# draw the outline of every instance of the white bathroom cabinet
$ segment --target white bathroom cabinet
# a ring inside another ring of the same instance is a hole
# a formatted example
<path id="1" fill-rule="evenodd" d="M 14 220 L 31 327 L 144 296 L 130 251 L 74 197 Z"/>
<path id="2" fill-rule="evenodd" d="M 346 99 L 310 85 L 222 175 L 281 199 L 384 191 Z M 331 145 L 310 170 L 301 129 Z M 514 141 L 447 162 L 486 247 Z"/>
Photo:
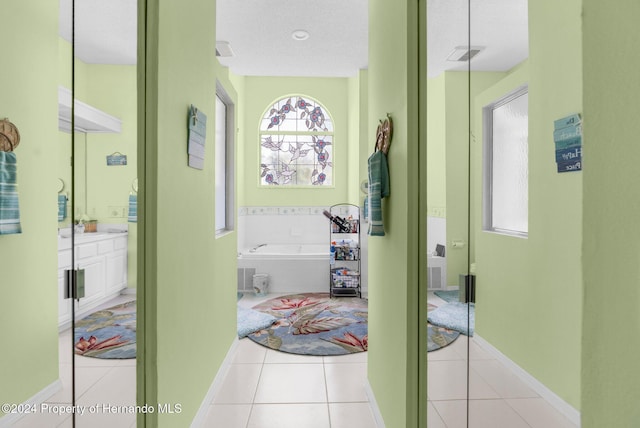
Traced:
<path id="1" fill-rule="evenodd" d="M 85 296 L 78 301 L 74 301 L 76 318 L 82 317 L 98 306 L 118 295 L 127 285 L 127 233 L 87 233 L 78 235 L 75 241 L 76 257 L 75 261 L 76 269 L 85 269 Z M 58 261 L 58 301 L 59 315 L 58 320 L 59 328 L 65 328 L 71 322 L 71 304 L 69 299 L 64 299 L 65 276 L 65 270 L 71 269 L 71 238 L 59 238 Z"/>

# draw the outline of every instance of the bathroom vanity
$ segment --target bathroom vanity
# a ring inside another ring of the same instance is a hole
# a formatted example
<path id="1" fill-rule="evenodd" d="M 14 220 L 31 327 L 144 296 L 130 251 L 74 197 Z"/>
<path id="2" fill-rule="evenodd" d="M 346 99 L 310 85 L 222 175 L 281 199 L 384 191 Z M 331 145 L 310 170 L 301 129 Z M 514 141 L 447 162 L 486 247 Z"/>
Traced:
<path id="1" fill-rule="evenodd" d="M 75 260 L 76 268 L 85 270 L 85 297 L 79 300 L 74 301 L 76 318 L 83 316 L 96 307 L 118 295 L 121 291 L 127 287 L 127 232 L 112 233 L 108 232 L 89 233 L 77 234 L 75 238 L 76 256 Z M 70 300 L 64 298 L 65 276 L 65 270 L 71 269 L 72 256 L 71 239 L 62 235 L 58 238 L 58 306 L 59 314 L 58 323 L 60 329 L 66 328 L 71 320 L 71 307 Z"/>

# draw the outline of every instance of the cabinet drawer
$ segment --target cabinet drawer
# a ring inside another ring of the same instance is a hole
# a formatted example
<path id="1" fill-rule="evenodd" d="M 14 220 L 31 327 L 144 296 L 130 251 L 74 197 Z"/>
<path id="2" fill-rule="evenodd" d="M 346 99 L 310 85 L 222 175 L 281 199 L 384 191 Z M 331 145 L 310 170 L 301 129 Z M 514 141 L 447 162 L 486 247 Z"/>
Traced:
<path id="1" fill-rule="evenodd" d="M 126 249 L 127 247 L 127 237 L 120 237 L 115 239 L 115 249 L 117 250 L 122 249 Z"/>
<path id="2" fill-rule="evenodd" d="M 71 250 L 65 250 L 63 251 L 59 251 L 58 254 L 58 265 L 59 269 L 63 269 L 68 268 L 71 266 Z"/>
<path id="3" fill-rule="evenodd" d="M 98 252 L 101 256 L 105 254 L 113 251 L 114 246 L 114 242 L 111 238 L 107 240 L 99 241 L 98 244 Z"/>
<path id="4" fill-rule="evenodd" d="M 77 251 L 76 256 L 79 260 L 87 258 L 96 256 L 98 253 L 97 243 L 90 243 L 92 244 L 77 245 Z"/>

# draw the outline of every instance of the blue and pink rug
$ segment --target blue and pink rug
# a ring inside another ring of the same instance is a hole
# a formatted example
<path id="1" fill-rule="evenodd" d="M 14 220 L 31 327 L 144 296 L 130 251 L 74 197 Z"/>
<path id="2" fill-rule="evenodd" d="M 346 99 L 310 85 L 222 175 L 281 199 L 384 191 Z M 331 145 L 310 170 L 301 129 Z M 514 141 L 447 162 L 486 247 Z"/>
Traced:
<path id="1" fill-rule="evenodd" d="M 128 359 L 136 357 L 136 302 L 132 301 L 95 312 L 75 323 L 74 341 L 75 353 L 82 356 L 106 359 Z"/>
<path id="2" fill-rule="evenodd" d="M 253 341 L 271 349 L 294 354 L 319 356 L 340 355 L 368 351 L 368 300 L 356 298 L 330 298 L 328 293 L 303 293 L 273 298 L 251 308 L 265 315 L 274 317 L 274 321 L 266 322 L 267 326 L 246 336 Z M 461 332 L 428 324 L 428 353 L 447 346 L 459 337 Z M 429 304 L 428 311 L 436 310 L 436 306 Z"/>
<path id="3" fill-rule="evenodd" d="M 368 351 L 368 300 L 357 298 L 330 298 L 328 293 L 303 293 L 273 298 L 253 307 L 253 310 L 274 316 L 276 320 L 271 326 L 248 335 L 252 341 L 272 349 L 295 354 L 321 356 L 340 355 Z"/>

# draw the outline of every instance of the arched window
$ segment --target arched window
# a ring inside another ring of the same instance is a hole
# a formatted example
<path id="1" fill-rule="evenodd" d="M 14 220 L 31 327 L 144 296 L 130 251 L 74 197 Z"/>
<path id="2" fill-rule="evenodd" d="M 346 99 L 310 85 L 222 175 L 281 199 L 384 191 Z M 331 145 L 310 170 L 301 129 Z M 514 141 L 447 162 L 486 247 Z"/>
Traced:
<path id="1" fill-rule="evenodd" d="M 333 186 L 333 122 L 329 113 L 318 101 L 304 96 L 290 96 L 275 102 L 263 115 L 260 125 L 260 181 L 262 186 L 293 186 L 297 187 L 314 186 Z"/>

